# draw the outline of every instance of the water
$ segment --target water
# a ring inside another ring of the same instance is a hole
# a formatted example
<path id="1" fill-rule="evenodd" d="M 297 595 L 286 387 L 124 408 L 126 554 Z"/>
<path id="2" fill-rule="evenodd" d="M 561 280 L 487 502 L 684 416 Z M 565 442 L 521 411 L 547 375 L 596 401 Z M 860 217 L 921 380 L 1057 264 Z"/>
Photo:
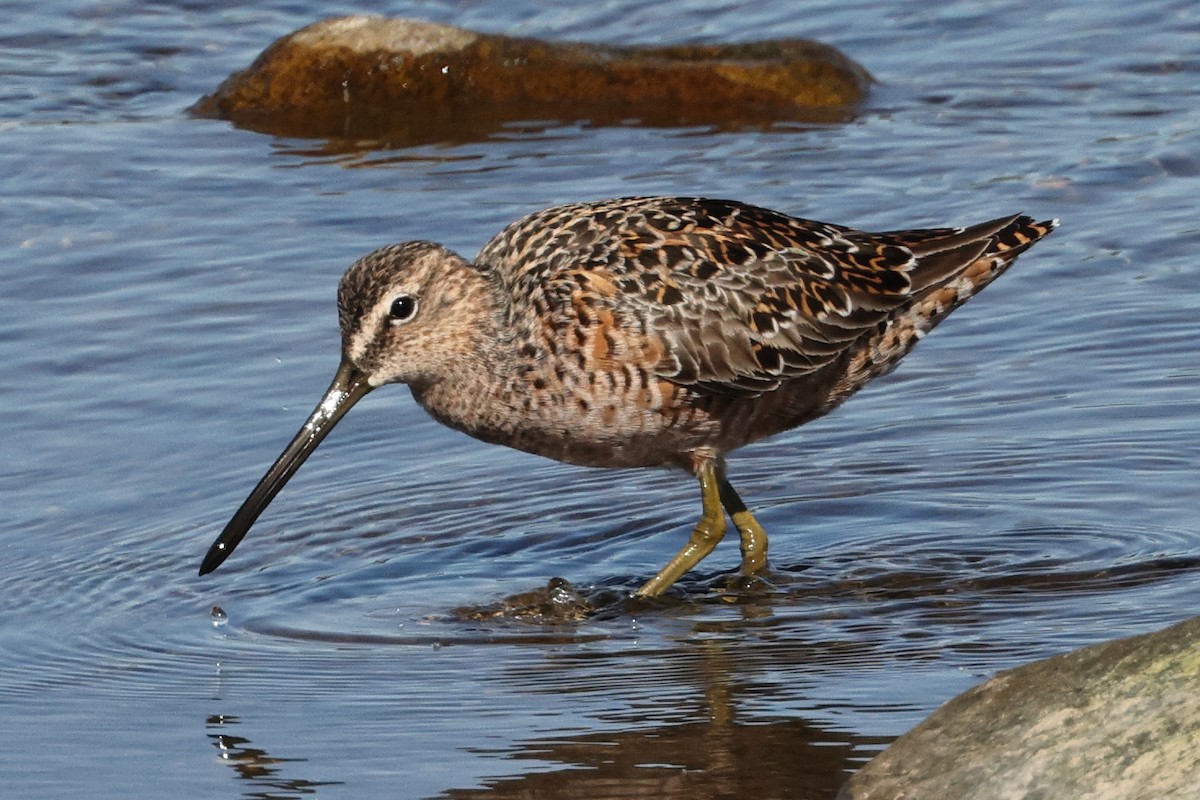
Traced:
<path id="1" fill-rule="evenodd" d="M 1200 228 L 1194 209 L 1200 182 L 1200 13 L 1191 2 L 1026 4 L 936 3 L 660 3 L 410 2 L 370 8 L 300 2 L 242 5 L 13 0 L 0 30 L 0 270 L 0 395 L 9 425 L 0 441 L 0 597 L 0 728 L 6 797 L 186 796 L 487 798 L 524 797 L 831 797 L 850 771 L 945 700 L 1002 669 L 1090 643 L 1158 628 L 1195 614 L 1200 531 L 1195 492 L 1200 420 Z M 882 379 L 831 417 L 735 455 L 730 474 L 772 536 L 770 585 L 724 592 L 738 549 L 727 542 L 666 600 L 636 603 L 623 597 L 676 551 L 699 507 L 694 483 L 674 473 L 586 471 L 479 444 L 429 422 L 401 387 L 374 393 L 339 426 L 218 573 L 195 576 L 201 554 L 324 389 L 338 359 L 333 294 L 341 269 L 365 250 L 396 239 L 434 238 L 470 254 L 506 222 L 550 203 L 637 193 L 731 196 L 795 213 L 869 228 L 970 222 L 1020 210 L 1063 219 L 1063 226 Z M 861 115 L 845 125 L 730 131 L 536 123 L 482 141 L 387 150 L 261 136 L 183 112 L 274 38 L 324 15 L 376 9 L 511 34 L 641 43 L 813 36 L 843 48 L 882 80 Z M 581 618 L 512 615 L 504 598 L 536 590 L 561 575 L 598 610 Z"/>

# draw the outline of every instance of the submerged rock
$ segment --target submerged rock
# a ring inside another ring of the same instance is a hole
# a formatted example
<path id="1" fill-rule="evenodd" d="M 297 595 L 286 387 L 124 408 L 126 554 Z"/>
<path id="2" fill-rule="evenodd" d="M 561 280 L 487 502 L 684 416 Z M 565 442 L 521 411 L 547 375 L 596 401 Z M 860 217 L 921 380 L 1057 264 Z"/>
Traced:
<path id="1" fill-rule="evenodd" d="M 460 607 L 453 612 L 453 617 L 464 621 L 497 620 L 505 619 L 537 624 L 554 624 L 579 621 L 587 618 L 597 609 L 593 601 L 581 594 L 565 579 L 556 577 L 549 580 L 546 587 L 508 596 L 499 602 L 488 605 Z"/>
<path id="2" fill-rule="evenodd" d="M 236 73 L 191 109 L 196 114 L 228 119 L 238 125 L 278 135 L 310 137 L 389 137 L 409 141 L 480 138 L 515 120 L 584 120 L 601 123 L 753 125 L 780 120 L 827 121 L 844 118 L 865 96 L 871 78 L 864 69 L 832 47 L 814 41 L 791 39 L 739 44 L 626 47 L 552 42 L 479 33 L 430 22 L 374 16 L 351 16 L 317 22 L 274 42 L 245 70 Z"/>
<path id="3" fill-rule="evenodd" d="M 855 775 L 839 795 L 840 800 L 989 800 L 1035 798 L 1111 800 L 1200 796 L 1200 621 L 1199 617 L 1155 633 L 1092 646 L 1008 671 L 952 700 L 887 748 Z"/>

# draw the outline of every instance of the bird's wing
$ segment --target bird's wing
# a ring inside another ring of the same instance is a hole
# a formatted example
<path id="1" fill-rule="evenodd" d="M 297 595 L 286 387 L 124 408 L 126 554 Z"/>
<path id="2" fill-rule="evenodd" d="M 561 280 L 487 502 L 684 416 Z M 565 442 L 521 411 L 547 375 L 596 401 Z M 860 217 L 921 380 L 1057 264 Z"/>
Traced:
<path id="1" fill-rule="evenodd" d="M 505 278 L 514 294 L 538 299 L 539 311 L 560 332 L 601 323 L 613 332 L 611 346 L 619 349 L 623 333 L 642 343 L 651 336 L 662 346 L 638 348 L 640 353 L 653 353 L 657 361 L 648 367 L 662 379 L 716 394 L 754 394 L 773 389 L 783 381 L 815 371 L 832 361 L 920 294 L 949 280 L 987 252 L 993 239 L 1016 219 L 1006 218 L 963 229 L 945 228 L 875 234 L 801 219 L 733 201 L 686 198 L 631 198 L 547 209 L 516 223 L 486 246 L 479 260 L 507 266 Z"/>

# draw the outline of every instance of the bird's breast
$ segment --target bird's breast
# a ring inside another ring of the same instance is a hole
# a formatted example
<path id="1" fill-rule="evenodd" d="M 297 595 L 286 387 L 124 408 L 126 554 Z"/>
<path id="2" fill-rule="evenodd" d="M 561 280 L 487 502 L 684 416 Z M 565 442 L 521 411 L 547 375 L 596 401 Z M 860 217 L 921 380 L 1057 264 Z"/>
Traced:
<path id="1" fill-rule="evenodd" d="M 469 380 L 465 375 L 424 386 L 412 386 L 415 400 L 439 422 L 488 443 L 499 444 L 568 463 L 607 467 L 634 467 L 689 463 L 690 452 L 720 435 L 720 422 L 692 402 L 687 391 L 640 368 L 616 363 L 597 369 L 589 360 L 531 359 L 507 376 L 498 368 L 485 380 Z"/>

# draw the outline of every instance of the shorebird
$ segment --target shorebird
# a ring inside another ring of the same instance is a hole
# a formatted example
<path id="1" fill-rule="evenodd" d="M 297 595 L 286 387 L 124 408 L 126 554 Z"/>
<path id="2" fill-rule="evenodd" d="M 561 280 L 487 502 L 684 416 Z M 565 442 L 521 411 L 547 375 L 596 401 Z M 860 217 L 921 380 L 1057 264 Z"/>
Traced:
<path id="1" fill-rule="evenodd" d="M 1058 224 L 1017 214 L 966 227 L 869 233 L 727 200 L 667 197 L 636 197 L 557 206 L 531 214 L 503 229 L 471 262 L 436 243 L 415 240 L 378 249 L 351 265 L 337 288 L 342 361 L 323 399 L 206 553 L 199 574 L 211 572 L 229 556 L 264 509 L 347 411 L 369 391 L 389 383 L 407 383 L 416 402 L 441 423 L 479 439 L 574 464 L 602 467 L 680 467 L 699 480 L 703 511 L 686 544 L 637 594 L 658 596 L 711 552 L 727 530 L 726 513 L 741 537 L 741 573 L 752 576 L 766 565 L 767 535 L 727 479 L 724 456 L 734 449 L 803 424 L 831 411 L 872 379 L 891 371 L 916 342 Z"/>

